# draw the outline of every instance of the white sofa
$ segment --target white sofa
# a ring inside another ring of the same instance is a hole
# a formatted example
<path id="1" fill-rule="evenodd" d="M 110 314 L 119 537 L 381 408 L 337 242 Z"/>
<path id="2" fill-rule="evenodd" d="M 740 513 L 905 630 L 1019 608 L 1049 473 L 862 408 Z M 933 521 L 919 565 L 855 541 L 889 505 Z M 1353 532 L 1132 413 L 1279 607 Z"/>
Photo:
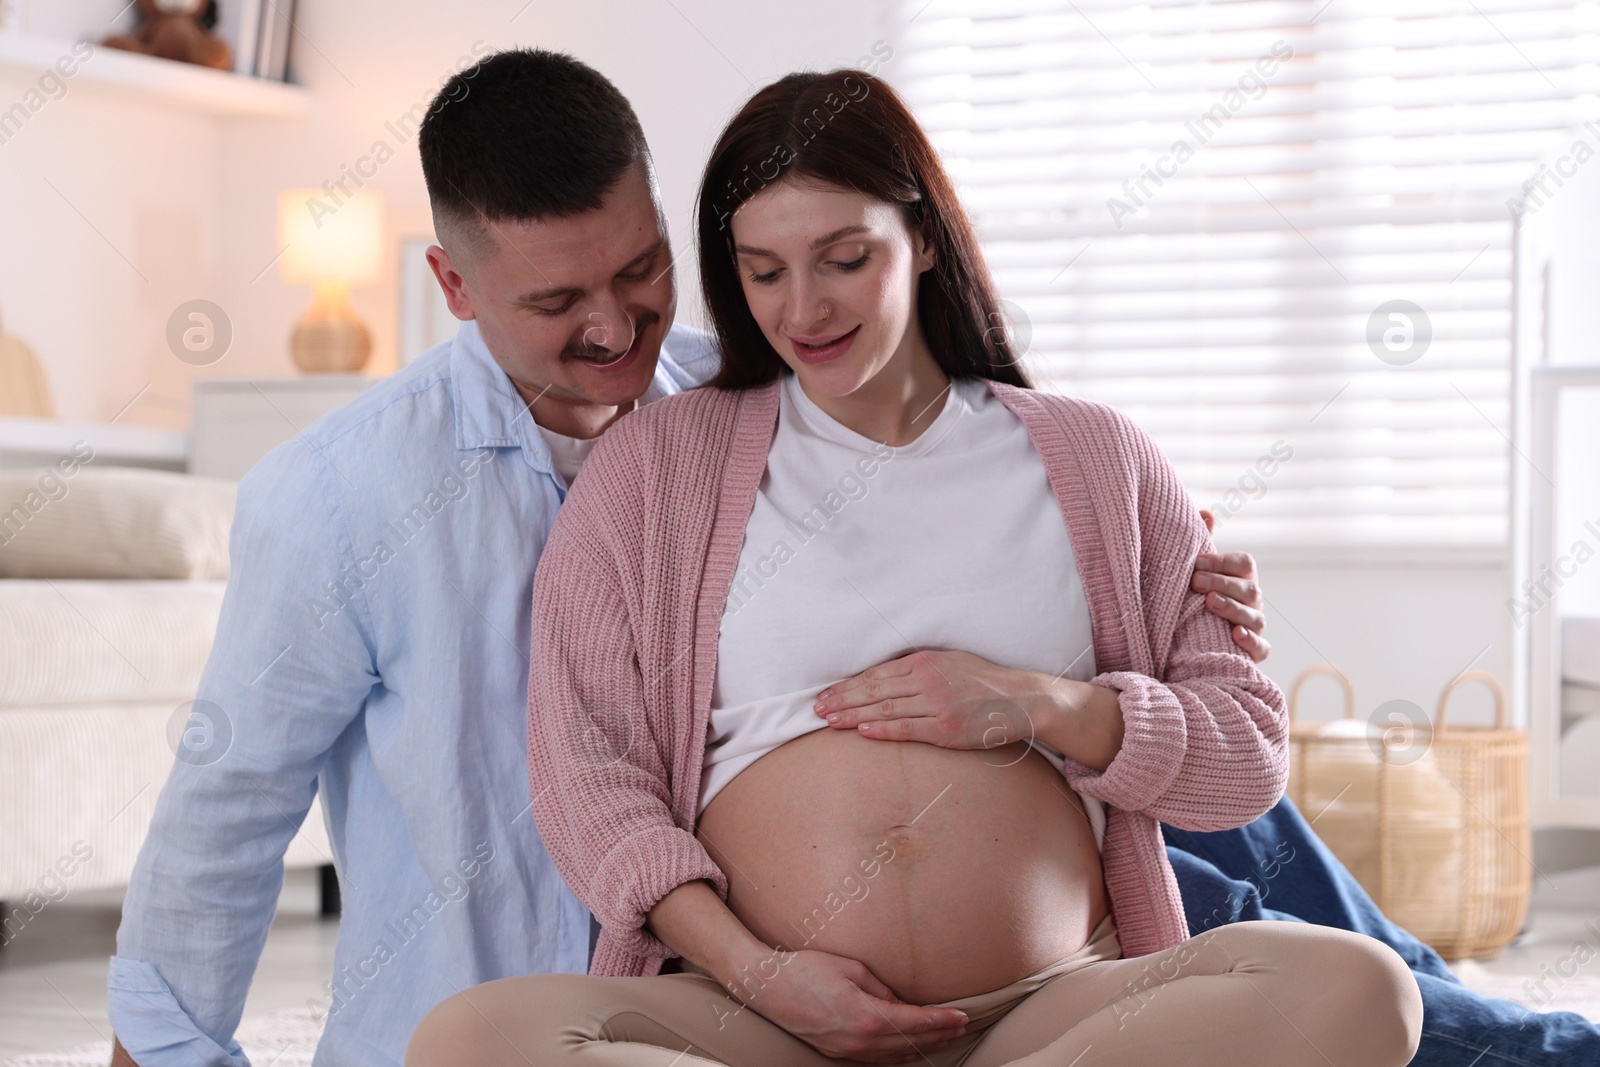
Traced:
<path id="1" fill-rule="evenodd" d="M 0 471 L 0 671 L 0 936 L 0 945 L 18 935 L 45 904 L 85 890 L 126 886 L 160 791 L 175 760 L 174 731 L 181 730 L 211 646 L 226 582 L 226 537 L 232 509 L 232 485 L 175 474 L 82 466 L 69 477 L 55 477 L 68 491 L 53 500 L 26 496 L 46 469 Z M 314 806 L 285 858 L 289 868 L 326 867 L 332 860 L 320 807 Z M 324 871 L 325 910 L 335 910 L 337 883 Z"/>

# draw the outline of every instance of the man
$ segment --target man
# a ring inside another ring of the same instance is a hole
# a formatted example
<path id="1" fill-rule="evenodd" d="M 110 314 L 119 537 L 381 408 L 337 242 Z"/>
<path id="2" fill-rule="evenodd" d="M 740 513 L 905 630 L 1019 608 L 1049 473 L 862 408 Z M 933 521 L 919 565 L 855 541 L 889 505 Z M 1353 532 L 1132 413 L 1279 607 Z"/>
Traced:
<path id="1" fill-rule="evenodd" d="M 182 751 L 160 801 L 128 892 L 108 989 L 119 1062 L 150 1066 L 245 1063 L 233 1035 L 276 903 L 285 847 L 320 793 L 340 875 L 344 910 L 319 1061 L 344 1067 L 400 1064 L 413 1026 L 440 1000 L 480 982 L 529 972 L 586 972 L 594 928 L 540 843 L 530 811 L 525 718 L 532 574 L 555 513 L 592 440 L 633 407 L 705 381 L 717 362 L 701 335 L 674 325 L 674 272 L 646 146 L 635 115 L 615 87 L 586 65 L 549 52 L 511 51 L 489 57 L 445 87 L 418 136 L 439 245 L 428 257 L 461 327 L 456 337 L 271 453 L 240 484 L 227 598 L 198 697 L 231 738 L 224 753 Z M 1236 624 L 1235 639 L 1259 659 L 1266 653 L 1249 557 L 1227 556 L 1194 581 L 1218 583 L 1208 605 Z"/>
<path id="2" fill-rule="evenodd" d="M 532 573 L 581 453 L 606 426 L 636 405 L 702 382 L 716 363 L 700 336 L 673 326 L 675 292 L 665 228 L 638 119 L 614 86 L 588 67 L 552 53 L 512 52 L 470 69 L 429 115 L 418 136 L 440 246 L 428 258 L 461 325 L 458 335 L 268 455 L 241 483 L 231 545 L 232 571 L 215 642 L 197 694 L 232 735 L 222 758 L 179 756 L 132 877 L 109 979 L 109 1014 L 121 1043 L 141 1067 L 246 1062 L 232 1038 L 279 893 L 284 849 L 320 793 L 340 876 L 344 910 L 319 1062 L 354 1067 L 400 1064 L 411 1029 L 429 1008 L 458 989 L 506 974 L 586 971 L 591 917 L 564 884 L 538 838 L 528 806 L 526 699 Z"/>

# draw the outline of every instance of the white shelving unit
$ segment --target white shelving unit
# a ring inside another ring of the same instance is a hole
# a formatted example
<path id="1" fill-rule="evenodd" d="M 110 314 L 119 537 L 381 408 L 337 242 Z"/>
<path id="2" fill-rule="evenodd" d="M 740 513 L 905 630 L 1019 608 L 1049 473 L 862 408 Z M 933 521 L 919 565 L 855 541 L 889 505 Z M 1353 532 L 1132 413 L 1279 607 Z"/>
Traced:
<path id="1" fill-rule="evenodd" d="M 286 117 L 302 114 L 310 108 L 310 94 L 305 88 L 94 45 L 91 57 L 80 61 L 68 85 L 117 94 L 130 93 L 197 111 L 222 116 Z M 64 57 L 71 57 L 75 42 L 15 31 L 0 31 L 0 69 L 31 79 L 42 75 Z"/>
<path id="2" fill-rule="evenodd" d="M 1530 185 L 1514 213 L 1512 411 L 1510 462 L 1512 497 L 1512 584 L 1507 602 L 1513 641 L 1513 699 L 1518 721 L 1529 728 L 1531 813 L 1535 827 L 1600 829 L 1600 714 L 1595 713 L 1586 666 L 1590 654 L 1566 637 L 1589 632 L 1589 620 L 1600 617 L 1600 479 L 1600 364 L 1593 338 L 1600 329 L 1600 303 L 1592 297 L 1600 279 L 1600 168 L 1574 168 L 1566 154 L 1577 140 L 1594 145 L 1594 132 L 1581 127 L 1562 139 L 1548 167 L 1532 172 L 1544 185 Z"/>
<path id="3" fill-rule="evenodd" d="M 1565 582 L 1582 571 L 1573 554 L 1562 552 L 1570 543 L 1570 524 L 1565 538 L 1557 528 L 1558 487 L 1571 485 L 1572 475 L 1600 480 L 1600 456 L 1561 449 L 1563 393 L 1582 391 L 1600 395 L 1600 366 L 1546 365 L 1531 368 L 1530 420 L 1534 442 L 1529 465 L 1537 473 L 1528 480 L 1531 501 L 1527 572 L 1536 579 L 1544 578 L 1544 588 L 1555 587 L 1549 605 L 1528 615 L 1531 778 L 1536 822 L 1565 826 L 1600 827 L 1600 798 L 1592 789 L 1594 768 L 1580 766 L 1562 752 L 1585 717 L 1564 677 L 1562 617 L 1558 611 Z"/>

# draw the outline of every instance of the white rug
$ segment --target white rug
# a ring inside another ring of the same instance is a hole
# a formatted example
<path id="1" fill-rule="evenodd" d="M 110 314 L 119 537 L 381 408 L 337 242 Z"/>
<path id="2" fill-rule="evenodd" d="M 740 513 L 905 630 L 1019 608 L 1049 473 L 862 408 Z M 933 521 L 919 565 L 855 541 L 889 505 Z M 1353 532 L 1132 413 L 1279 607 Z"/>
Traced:
<path id="1" fill-rule="evenodd" d="M 301 1010 L 243 1019 L 236 1036 L 254 1067 L 309 1067 L 323 1026 L 310 1011 Z M 108 1067 L 112 1048 L 108 1042 L 97 1042 L 62 1052 L 30 1055 L 8 1060 L 1 1067 Z"/>
<path id="2" fill-rule="evenodd" d="M 1535 991 L 1531 996 L 1525 986 L 1528 977 L 1496 975 L 1475 961 L 1466 960 L 1450 965 L 1466 986 L 1486 995 L 1509 999 L 1539 1011 L 1573 1011 L 1600 1024 L 1600 976 L 1580 975 L 1559 983 L 1553 980 L 1547 983 L 1544 992 Z M 244 1019 L 236 1035 L 254 1067 L 310 1067 L 322 1024 L 307 1010 Z M 106 1067 L 110 1059 L 110 1044 L 100 1042 L 61 1052 L 31 1055 L 6 1061 L 1 1067 Z"/>

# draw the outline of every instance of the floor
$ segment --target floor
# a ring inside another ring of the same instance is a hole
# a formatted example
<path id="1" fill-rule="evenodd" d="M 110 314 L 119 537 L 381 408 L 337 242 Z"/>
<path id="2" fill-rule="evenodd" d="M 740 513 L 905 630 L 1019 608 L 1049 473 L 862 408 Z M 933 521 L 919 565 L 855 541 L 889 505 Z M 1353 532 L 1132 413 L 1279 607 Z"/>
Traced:
<path id="1" fill-rule="evenodd" d="M 16 1055 L 57 1050 L 100 1040 L 110 1041 L 105 986 L 108 958 L 115 952 L 115 934 L 120 915 L 121 892 L 75 895 L 43 909 L 0 953 L 0 1064 Z M 317 871 L 288 871 L 278 911 L 246 1004 L 246 1017 L 305 1008 L 331 974 L 338 921 L 319 919 Z"/>
<path id="2" fill-rule="evenodd" d="M 111 1037 L 105 1006 L 106 960 L 114 951 L 120 896 L 114 892 L 71 897 L 40 912 L 20 935 L 0 952 L 0 1065 L 13 1056 L 57 1050 Z M 305 1008 L 331 972 L 338 922 L 319 918 L 316 871 L 296 871 L 286 875 L 283 897 L 246 1006 L 246 1017 Z M 1600 979 L 1600 933 L 1600 867 L 1541 877 L 1528 930 L 1499 957 L 1478 964 L 1489 973 L 1511 979 L 1540 978 L 1542 968 L 1573 960 L 1575 947 L 1584 943 L 1592 951 L 1581 954 L 1583 982 Z"/>

